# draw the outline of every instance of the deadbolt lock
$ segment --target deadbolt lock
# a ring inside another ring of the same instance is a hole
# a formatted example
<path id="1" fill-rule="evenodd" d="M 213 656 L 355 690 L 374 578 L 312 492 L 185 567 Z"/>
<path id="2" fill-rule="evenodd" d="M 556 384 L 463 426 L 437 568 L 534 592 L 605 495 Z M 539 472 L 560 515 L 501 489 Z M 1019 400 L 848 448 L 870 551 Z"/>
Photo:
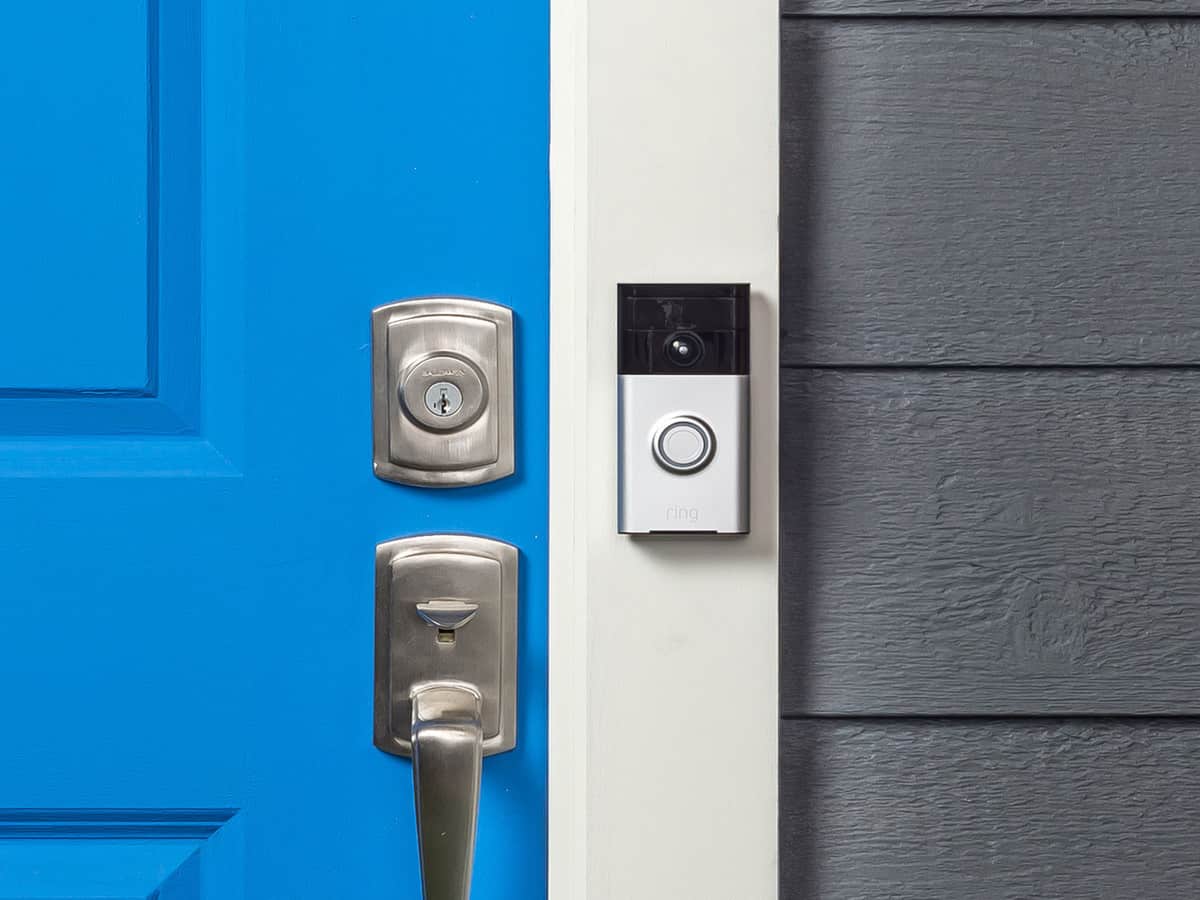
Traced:
<path id="1" fill-rule="evenodd" d="M 513 372 L 513 319 L 511 310 L 497 304 L 466 298 L 439 297 L 398 301 L 373 310 L 372 345 L 374 396 L 374 471 L 384 480 L 424 486 L 462 486 L 493 481 L 514 471 Z"/>

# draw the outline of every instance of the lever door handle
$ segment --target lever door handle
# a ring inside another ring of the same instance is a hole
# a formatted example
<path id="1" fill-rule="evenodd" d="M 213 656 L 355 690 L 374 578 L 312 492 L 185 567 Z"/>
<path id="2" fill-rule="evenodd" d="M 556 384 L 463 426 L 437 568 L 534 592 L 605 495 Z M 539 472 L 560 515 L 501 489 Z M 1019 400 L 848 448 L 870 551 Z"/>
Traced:
<path id="1" fill-rule="evenodd" d="M 469 900 L 481 780 L 483 737 L 481 718 L 481 696 L 474 686 L 464 683 L 439 682 L 415 686 L 412 696 L 412 756 L 417 822 L 424 900 Z"/>
<path id="2" fill-rule="evenodd" d="M 382 751 L 412 758 L 424 900 L 469 900 L 481 785 L 482 757 L 511 750 L 516 744 L 517 584 L 517 548 L 498 541 L 466 535 L 422 535 L 379 544 L 376 556 L 376 626 L 375 743 Z"/>

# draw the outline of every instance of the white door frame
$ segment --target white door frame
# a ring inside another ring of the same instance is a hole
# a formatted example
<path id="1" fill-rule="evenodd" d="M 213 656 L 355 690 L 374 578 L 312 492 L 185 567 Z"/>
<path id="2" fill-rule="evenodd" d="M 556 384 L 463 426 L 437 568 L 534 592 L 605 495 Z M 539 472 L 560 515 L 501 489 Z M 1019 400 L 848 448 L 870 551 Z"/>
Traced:
<path id="1" fill-rule="evenodd" d="M 779 0 L 551 0 L 551 279 L 549 855 L 550 900 L 772 900 L 777 889 L 778 628 L 777 623 L 778 190 Z M 615 294 L 618 281 L 750 281 L 752 285 L 752 534 L 746 538 L 632 539 L 615 531 Z"/>

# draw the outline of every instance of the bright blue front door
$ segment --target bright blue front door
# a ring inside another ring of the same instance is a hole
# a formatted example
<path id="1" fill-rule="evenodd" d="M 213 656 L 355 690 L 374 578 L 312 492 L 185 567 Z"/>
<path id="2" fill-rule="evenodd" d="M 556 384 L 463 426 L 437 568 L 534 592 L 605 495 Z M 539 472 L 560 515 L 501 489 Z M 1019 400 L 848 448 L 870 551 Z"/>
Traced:
<path id="1" fill-rule="evenodd" d="M 547 392 L 547 11 L 545 1 L 486 6 L 447 0 L 121 0 L 12 5 L 0 30 L 0 105 L 6 125 L 0 148 L 0 292 L 0 664 L 3 722 L 0 756 L 0 897 L 419 898 L 411 765 L 372 747 L 373 561 L 377 542 L 424 532 L 469 532 L 508 541 L 521 549 L 518 748 L 485 761 L 473 897 L 530 899 L 545 896 Z M 516 315 L 516 475 L 481 487 L 435 490 L 386 484 L 371 475 L 370 309 L 397 298 L 432 294 L 476 296 L 512 307 Z"/>

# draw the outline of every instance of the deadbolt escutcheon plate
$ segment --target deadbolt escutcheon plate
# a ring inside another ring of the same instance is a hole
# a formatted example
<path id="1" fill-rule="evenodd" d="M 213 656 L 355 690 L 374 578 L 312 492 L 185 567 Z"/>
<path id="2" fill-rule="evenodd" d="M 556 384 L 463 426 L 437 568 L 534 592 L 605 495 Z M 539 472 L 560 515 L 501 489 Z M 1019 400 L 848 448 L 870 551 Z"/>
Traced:
<path id="1" fill-rule="evenodd" d="M 445 534 L 416 536 L 380 543 L 376 549 L 375 677 L 374 744 L 380 749 L 403 757 L 412 755 L 413 693 L 422 686 L 445 684 L 469 686 L 480 695 L 484 756 L 513 749 L 516 739 L 516 702 L 518 550 L 510 544 L 477 536 Z"/>
<path id="2" fill-rule="evenodd" d="M 432 297 L 398 301 L 376 308 L 372 314 L 373 437 L 375 475 L 385 480 L 422 486 L 449 487 L 478 484 L 504 477 L 514 472 L 513 311 L 501 305 L 469 298 Z"/>

